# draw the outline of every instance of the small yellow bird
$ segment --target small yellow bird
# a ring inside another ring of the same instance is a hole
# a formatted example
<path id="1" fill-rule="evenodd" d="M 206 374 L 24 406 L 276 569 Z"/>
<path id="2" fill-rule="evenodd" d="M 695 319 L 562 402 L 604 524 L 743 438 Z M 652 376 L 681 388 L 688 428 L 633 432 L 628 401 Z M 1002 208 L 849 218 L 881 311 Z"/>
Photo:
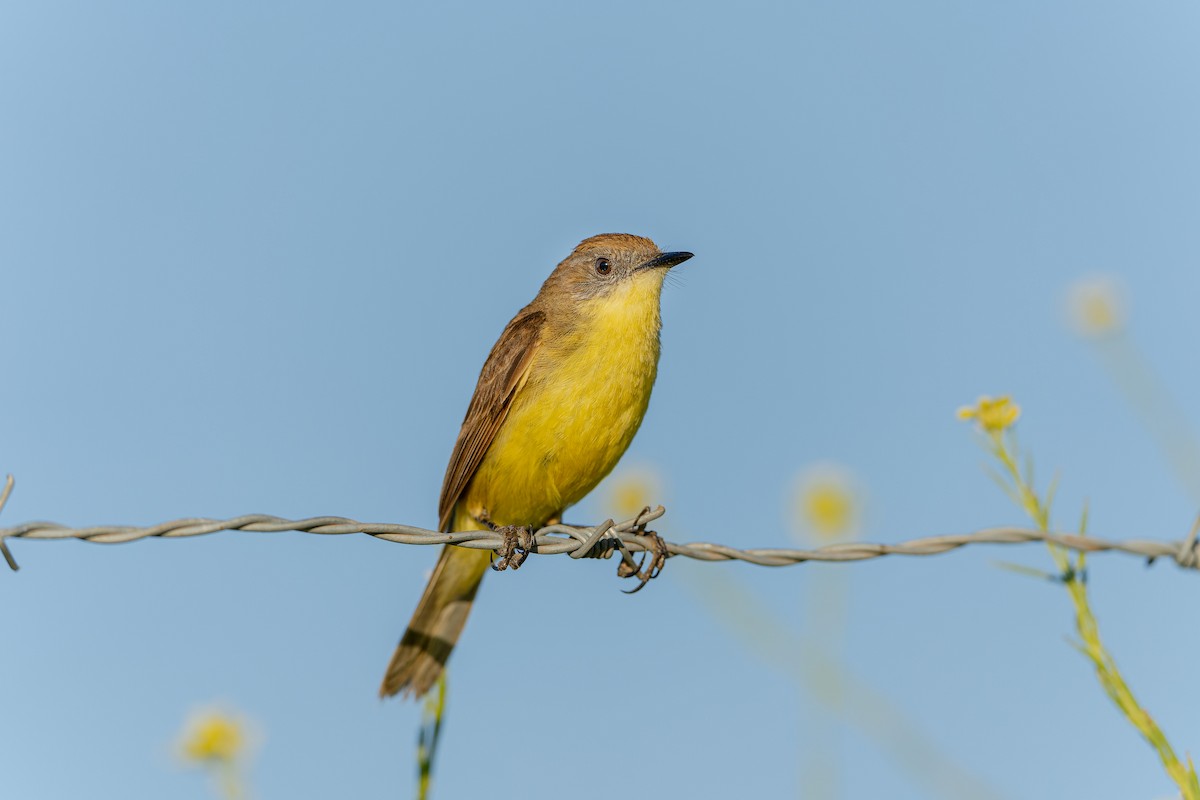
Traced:
<path id="1" fill-rule="evenodd" d="M 693 257 L 689 252 L 661 252 L 651 239 L 627 234 L 604 234 L 585 239 L 552 272 L 533 301 L 509 322 L 485 362 L 450 459 L 439 501 L 439 524 L 442 531 L 482 530 L 498 526 L 518 526 L 536 529 L 561 518 L 565 509 L 585 497 L 613 468 L 634 437 L 645 414 L 656 375 L 660 348 L 660 294 L 667 270 Z M 379 693 L 422 695 L 434 685 L 460 635 L 492 553 L 446 545 L 387 670 Z"/>

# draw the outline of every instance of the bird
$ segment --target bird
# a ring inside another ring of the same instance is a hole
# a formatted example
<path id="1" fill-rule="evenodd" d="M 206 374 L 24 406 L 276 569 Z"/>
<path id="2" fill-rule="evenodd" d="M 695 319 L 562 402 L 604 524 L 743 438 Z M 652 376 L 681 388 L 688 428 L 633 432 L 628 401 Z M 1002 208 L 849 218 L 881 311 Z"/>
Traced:
<path id="1" fill-rule="evenodd" d="M 692 252 L 662 252 L 650 238 L 621 233 L 587 237 L 553 269 L 534 299 L 509 321 L 484 363 L 446 470 L 437 511 L 441 531 L 536 529 L 561 520 L 564 511 L 587 495 L 615 466 L 638 431 L 648 406 L 660 355 L 660 296 L 667 271 L 693 257 Z M 445 546 L 382 680 L 380 696 L 421 696 L 435 685 L 464 627 L 479 588 L 493 557 L 492 551 Z"/>

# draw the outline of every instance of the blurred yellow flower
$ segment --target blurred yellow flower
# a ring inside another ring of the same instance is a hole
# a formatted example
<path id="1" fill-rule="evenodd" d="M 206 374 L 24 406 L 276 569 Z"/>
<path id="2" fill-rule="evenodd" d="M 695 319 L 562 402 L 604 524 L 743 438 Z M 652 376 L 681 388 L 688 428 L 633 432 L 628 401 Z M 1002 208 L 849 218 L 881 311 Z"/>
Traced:
<path id="1" fill-rule="evenodd" d="M 1094 277 L 1079 280 L 1069 287 L 1067 300 L 1068 314 L 1072 326 L 1078 334 L 1087 337 L 1098 337 L 1117 332 L 1124 326 L 1124 309 L 1120 289 L 1113 279 L 1105 277 Z"/>
<path id="2" fill-rule="evenodd" d="M 180 749 L 185 759 L 196 762 L 233 762 L 242 754 L 245 743 L 245 736 L 242 722 L 225 712 L 210 710 L 195 714 L 187 721 L 180 743 Z"/>
<path id="3" fill-rule="evenodd" d="M 631 518 L 647 506 L 654 507 L 661 501 L 661 482 L 658 471 L 646 465 L 623 470 L 613 477 L 609 492 L 609 501 L 614 517 L 619 520 Z"/>
<path id="4" fill-rule="evenodd" d="M 801 526 L 814 532 L 818 538 L 828 540 L 846 538 L 854 533 L 860 505 L 849 471 L 839 466 L 826 464 L 812 467 L 804 471 L 798 479 L 797 498 L 797 511 Z"/>
<path id="5" fill-rule="evenodd" d="M 991 434 L 999 433 L 1009 428 L 1016 423 L 1021 413 L 1020 406 L 1012 402 L 1011 397 L 1003 396 L 994 399 L 987 396 L 981 396 L 974 406 L 965 406 L 958 409 L 957 416 L 960 420 L 975 421 L 984 432 Z"/>

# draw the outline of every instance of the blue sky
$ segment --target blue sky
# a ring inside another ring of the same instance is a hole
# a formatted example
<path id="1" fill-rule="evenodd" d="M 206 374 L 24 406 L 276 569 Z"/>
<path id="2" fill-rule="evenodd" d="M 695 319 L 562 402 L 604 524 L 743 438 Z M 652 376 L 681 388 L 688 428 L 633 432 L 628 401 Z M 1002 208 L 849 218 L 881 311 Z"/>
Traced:
<path id="1" fill-rule="evenodd" d="M 1195 493 L 1179 483 L 1096 354 L 1062 323 L 1066 288 L 1086 274 L 1116 275 L 1127 291 L 1131 340 L 1181 407 L 1200 419 L 1195 299 L 1200 291 L 1200 107 L 1196 103 L 1198 10 L 1192 3 L 903 3 L 595 4 L 5 3 L 0 9 L 0 329 L 7 389 L 0 398 L 0 469 L 19 481 L 3 520 L 148 524 L 179 516 L 322 515 L 433 525 L 441 476 L 480 364 L 504 324 L 577 241 L 596 232 L 629 231 L 696 254 L 664 296 L 663 359 L 649 414 L 625 461 L 661 474 L 666 536 L 749 547 L 791 545 L 787 508 L 795 474 L 816 461 L 845 464 L 865 490 L 864 537 L 885 542 L 1023 521 L 982 471 L 984 456 L 953 409 L 983 393 L 1013 393 L 1026 410 L 1019 429 L 1044 478 L 1060 473 L 1059 521 L 1070 526 L 1086 500 L 1096 536 L 1182 538 L 1196 512 Z M 452 666 L 450 710 L 437 777 L 438 797 L 802 796 L 816 751 L 844 797 L 938 797 L 903 758 L 825 710 L 791 675 L 760 657 L 713 612 L 717 573 L 805 636 L 841 607 L 839 668 L 883 695 L 955 765 L 999 798 L 1162 798 L 1172 793 L 1151 752 L 1110 706 L 1081 656 L 1070 647 L 1071 613 L 1064 591 L 996 568 L 998 558 L 1048 568 L 1045 551 L 1033 547 L 783 570 L 676 563 L 638 596 L 622 596 L 611 564 L 534 558 L 519 573 L 490 576 Z M 0 576 L 7 626 L 0 761 L 12 797 L 210 797 L 210 787 L 175 763 L 170 746 L 189 709 L 217 701 L 244 711 L 262 732 L 251 778 L 258 797 L 409 797 L 417 707 L 376 699 L 375 688 L 436 553 L 354 537 L 226 533 L 199 539 L 112 546 L 15 542 L 21 573 Z M 1094 558 L 1091 589 L 1103 632 L 1131 683 L 1181 750 L 1200 750 L 1195 638 L 1179 627 L 1196 600 L 1196 576 L 1118 556 Z M 584 522 L 608 516 L 602 489 L 569 515 Z"/>

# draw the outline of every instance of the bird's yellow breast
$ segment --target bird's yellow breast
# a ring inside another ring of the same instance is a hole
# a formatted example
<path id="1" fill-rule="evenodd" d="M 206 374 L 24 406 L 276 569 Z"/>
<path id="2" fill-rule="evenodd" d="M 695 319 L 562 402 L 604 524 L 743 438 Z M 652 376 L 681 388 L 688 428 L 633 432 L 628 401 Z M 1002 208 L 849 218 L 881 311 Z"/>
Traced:
<path id="1" fill-rule="evenodd" d="M 544 338 L 506 418 L 465 493 L 466 509 L 474 516 L 485 510 L 495 524 L 540 525 L 580 500 L 611 471 L 632 440 L 645 414 L 656 375 L 659 347 L 661 271 L 634 276 L 608 294 L 581 302 L 577 322 L 566 335 Z"/>

